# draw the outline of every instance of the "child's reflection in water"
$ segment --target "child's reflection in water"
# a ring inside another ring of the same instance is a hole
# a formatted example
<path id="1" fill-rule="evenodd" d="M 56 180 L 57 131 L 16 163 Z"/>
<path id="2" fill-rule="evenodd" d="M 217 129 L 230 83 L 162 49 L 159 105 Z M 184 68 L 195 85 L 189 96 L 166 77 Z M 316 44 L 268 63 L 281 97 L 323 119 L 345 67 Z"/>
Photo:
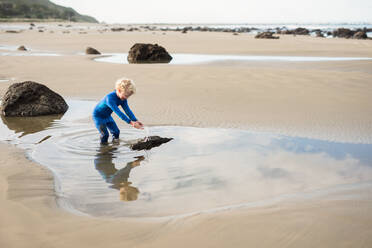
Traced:
<path id="1" fill-rule="evenodd" d="M 127 163 L 126 167 L 119 170 L 115 168 L 115 165 L 112 161 L 114 154 L 117 149 L 116 147 L 109 146 L 101 146 L 99 152 L 98 152 L 94 161 L 96 168 L 107 183 L 111 184 L 111 188 L 119 189 L 120 195 L 120 200 L 125 201 L 133 201 L 138 199 L 139 190 L 135 187 L 131 186 L 132 183 L 128 181 L 129 175 L 132 168 L 139 166 L 141 161 L 145 159 L 144 156 L 138 156 L 134 161 Z"/>

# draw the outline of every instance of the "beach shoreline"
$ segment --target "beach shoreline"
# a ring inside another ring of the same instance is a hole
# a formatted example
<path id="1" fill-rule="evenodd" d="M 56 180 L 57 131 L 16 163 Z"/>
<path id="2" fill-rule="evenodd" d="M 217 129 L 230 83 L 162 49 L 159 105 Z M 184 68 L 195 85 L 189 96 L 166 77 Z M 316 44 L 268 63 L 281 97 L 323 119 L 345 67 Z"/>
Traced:
<path id="1" fill-rule="evenodd" d="M 75 55 L 90 45 L 104 52 L 126 52 L 134 42 L 144 42 L 159 43 L 172 53 L 233 54 L 313 56 L 359 56 L 372 57 L 372 42 L 367 40 L 319 39 L 313 37 L 281 36 L 280 41 L 256 40 L 250 35 L 234 36 L 222 33 L 160 33 L 154 34 L 141 32 L 100 34 L 87 30 L 88 34 L 72 33 L 68 34 L 27 31 L 17 34 L 1 34 L 0 45 L 24 45 L 32 48 L 66 54 L 62 57 L 0 56 L 0 78 L 13 79 L 0 84 L 0 95 L 4 94 L 10 83 L 30 80 L 43 83 L 66 98 L 99 100 L 104 92 L 110 92 L 116 79 L 122 76 L 132 77 L 137 84 L 138 92 L 131 100 L 131 106 L 145 124 L 227 128 L 236 128 L 298 136 L 350 142 L 372 143 L 372 111 L 370 107 L 372 87 L 370 83 L 372 62 L 368 61 L 309 63 L 274 65 L 268 62 L 259 64 L 251 63 L 235 65 L 228 64 L 188 65 L 119 65 L 91 61 L 92 56 Z M 72 215 L 57 206 L 52 173 L 24 157 L 24 151 L 3 142 L 0 146 L 0 203 L 1 207 L 0 246 L 9 247 L 69 247 L 74 246 L 87 247 L 132 245 L 138 247 L 190 246 L 237 247 L 255 246 L 266 247 L 330 247 L 368 247 L 372 242 L 371 188 L 360 189 L 350 192 L 341 192 L 299 201 L 290 200 L 259 207 L 203 214 L 173 220 L 155 221 L 118 220 Z"/>

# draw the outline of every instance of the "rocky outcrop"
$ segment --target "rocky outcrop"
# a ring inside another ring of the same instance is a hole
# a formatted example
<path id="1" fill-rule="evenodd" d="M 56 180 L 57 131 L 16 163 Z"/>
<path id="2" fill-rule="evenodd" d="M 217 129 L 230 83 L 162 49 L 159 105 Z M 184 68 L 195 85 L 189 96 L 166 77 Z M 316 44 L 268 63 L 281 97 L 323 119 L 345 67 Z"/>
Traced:
<path id="1" fill-rule="evenodd" d="M 169 63 L 172 59 L 172 58 L 166 50 L 166 49 L 161 46 L 157 44 L 152 44 L 136 43 L 136 44 L 132 46 L 128 54 L 128 55 L 127 59 L 129 63 Z"/>
<path id="2" fill-rule="evenodd" d="M 277 36 L 273 36 L 273 33 L 271 32 L 263 32 L 258 34 L 254 37 L 257 39 L 279 39 L 279 37 Z"/>
<path id="3" fill-rule="evenodd" d="M 97 50 L 96 49 L 91 47 L 87 47 L 85 52 L 86 52 L 87 55 L 100 55 L 101 53 Z"/>
<path id="4" fill-rule="evenodd" d="M 174 138 L 165 138 L 158 136 L 150 136 L 146 139 L 143 139 L 134 144 L 133 144 L 130 146 L 132 150 L 149 150 L 153 148 L 153 147 L 157 147 L 164 143 L 166 143 L 173 139 Z"/>
<path id="5" fill-rule="evenodd" d="M 1 106 L 1 114 L 5 116 L 35 116 L 57 114 L 62 114 L 66 112 L 68 108 L 68 106 L 64 99 L 58 94 L 48 88 L 44 85 L 35 82 L 29 81 L 24 82 L 12 84 L 8 89 L 5 94 Z"/>

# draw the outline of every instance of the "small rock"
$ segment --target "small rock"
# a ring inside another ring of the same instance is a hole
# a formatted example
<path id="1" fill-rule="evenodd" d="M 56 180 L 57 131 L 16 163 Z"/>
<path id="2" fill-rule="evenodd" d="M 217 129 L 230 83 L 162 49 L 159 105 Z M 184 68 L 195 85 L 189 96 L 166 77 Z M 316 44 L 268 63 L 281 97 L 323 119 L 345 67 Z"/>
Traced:
<path id="1" fill-rule="evenodd" d="M 20 45 L 17 49 L 17 50 L 22 51 L 27 51 L 26 47 L 22 45 L 21 47 Z"/>
<path id="2" fill-rule="evenodd" d="M 165 138 L 158 136 L 150 136 L 146 139 L 143 139 L 139 141 L 135 144 L 133 144 L 129 147 L 133 150 L 149 150 L 155 147 L 157 147 L 164 143 L 166 143 L 173 139 L 174 138 Z"/>
<path id="3" fill-rule="evenodd" d="M 9 33 L 20 33 L 20 31 L 14 30 L 7 30 L 4 32 Z"/>
<path id="4" fill-rule="evenodd" d="M 96 49 L 91 47 L 87 47 L 86 50 L 86 54 L 89 55 L 100 55 L 101 53 L 97 50 Z"/>
<path id="5" fill-rule="evenodd" d="M 279 37 L 277 36 L 273 36 L 273 33 L 271 32 L 262 32 L 264 33 L 260 33 L 255 36 L 256 39 L 279 39 Z"/>

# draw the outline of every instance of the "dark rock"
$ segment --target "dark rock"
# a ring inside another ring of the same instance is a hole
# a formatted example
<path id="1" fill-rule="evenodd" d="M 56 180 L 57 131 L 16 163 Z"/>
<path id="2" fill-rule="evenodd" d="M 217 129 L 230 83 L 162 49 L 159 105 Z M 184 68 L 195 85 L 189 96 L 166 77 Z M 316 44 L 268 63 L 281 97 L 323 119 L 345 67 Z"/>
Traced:
<path id="1" fill-rule="evenodd" d="M 34 27 L 36 25 L 34 23 L 30 23 L 30 26 Z"/>
<path id="2" fill-rule="evenodd" d="M 26 47 L 22 45 L 23 46 L 18 47 L 17 50 L 22 51 L 27 51 Z"/>
<path id="3" fill-rule="evenodd" d="M 39 30 L 37 31 L 39 32 L 43 32 L 45 31 L 41 29 Z"/>
<path id="4" fill-rule="evenodd" d="M 318 37 L 324 37 L 324 33 L 323 35 L 322 31 L 317 31 L 315 33 L 317 38 Z"/>
<path id="5" fill-rule="evenodd" d="M 308 29 L 299 27 L 300 28 L 297 28 L 293 30 L 293 34 L 298 35 L 307 35 L 309 34 L 309 30 Z"/>
<path id="6" fill-rule="evenodd" d="M 157 136 L 150 136 L 146 139 L 143 139 L 134 144 L 133 144 L 130 146 L 132 150 L 149 150 L 153 148 L 153 147 L 157 147 L 164 143 L 166 143 L 173 139 L 174 138 L 165 138 Z"/>
<path id="7" fill-rule="evenodd" d="M 7 30 L 4 32 L 9 33 L 20 33 L 20 31 L 14 30 Z"/>
<path id="8" fill-rule="evenodd" d="M 352 38 L 355 33 L 356 32 L 346 28 L 338 28 L 338 29 L 333 31 L 333 37 L 346 38 Z"/>
<path id="9" fill-rule="evenodd" d="M 111 28 L 111 31 L 116 32 L 125 31 L 125 28 Z"/>
<path id="10" fill-rule="evenodd" d="M 280 34 L 293 34 L 293 32 L 294 31 L 290 30 L 284 29 L 286 30 L 282 30 L 281 29 Z"/>
<path id="11" fill-rule="evenodd" d="M 66 112 L 68 108 L 68 106 L 64 99 L 58 94 L 48 88 L 44 85 L 35 82 L 27 81 L 25 82 L 12 84 L 8 89 L 5 94 L 1 106 L 1 114 L 5 116 L 37 116 L 41 115 L 62 114 Z"/>
<path id="12" fill-rule="evenodd" d="M 360 32 L 356 32 L 353 36 L 353 39 L 367 39 L 368 37 L 366 33 L 367 32 L 362 31 L 358 31 Z"/>
<path id="13" fill-rule="evenodd" d="M 132 46 L 128 54 L 128 55 L 127 59 L 129 63 L 169 63 L 172 59 L 172 58 L 166 50 L 165 48 L 156 44 L 152 44 L 136 43 L 136 44 Z"/>
<path id="14" fill-rule="evenodd" d="M 87 55 L 93 55 L 91 54 L 96 55 L 100 55 L 101 53 L 97 50 L 96 49 L 91 47 L 87 47 L 85 52 L 86 52 Z"/>
<path id="15" fill-rule="evenodd" d="M 273 33 L 271 32 L 263 32 L 258 34 L 254 37 L 257 39 L 279 39 L 279 37 L 277 36 L 273 36 Z"/>

